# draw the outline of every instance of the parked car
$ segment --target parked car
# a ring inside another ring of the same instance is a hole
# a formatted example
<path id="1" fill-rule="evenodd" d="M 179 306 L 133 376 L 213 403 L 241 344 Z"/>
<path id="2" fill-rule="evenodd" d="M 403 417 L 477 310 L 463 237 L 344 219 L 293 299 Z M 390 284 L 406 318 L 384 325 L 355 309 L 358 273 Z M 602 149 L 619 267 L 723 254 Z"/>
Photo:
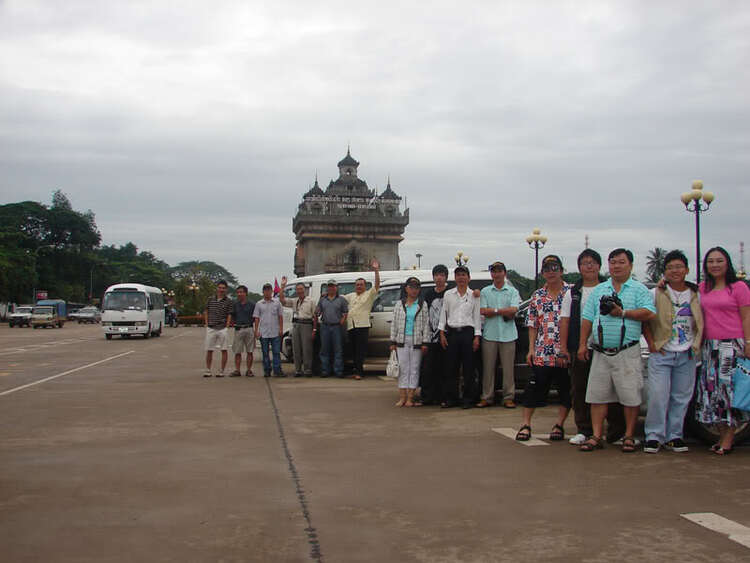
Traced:
<path id="1" fill-rule="evenodd" d="M 98 308 L 94 307 L 85 307 L 78 310 L 76 313 L 75 317 L 79 324 L 84 323 L 99 323 L 101 319 L 101 313 Z"/>
<path id="2" fill-rule="evenodd" d="M 31 326 L 31 319 L 33 306 L 27 305 L 16 307 L 15 311 L 9 315 L 8 319 L 9 327 L 19 326 L 20 327 L 26 326 L 27 327 Z"/>
<path id="3" fill-rule="evenodd" d="M 39 305 L 32 307 L 31 324 L 34 329 L 49 327 L 53 327 L 62 328 L 64 323 L 64 318 L 58 314 L 58 309 L 51 305 Z"/>

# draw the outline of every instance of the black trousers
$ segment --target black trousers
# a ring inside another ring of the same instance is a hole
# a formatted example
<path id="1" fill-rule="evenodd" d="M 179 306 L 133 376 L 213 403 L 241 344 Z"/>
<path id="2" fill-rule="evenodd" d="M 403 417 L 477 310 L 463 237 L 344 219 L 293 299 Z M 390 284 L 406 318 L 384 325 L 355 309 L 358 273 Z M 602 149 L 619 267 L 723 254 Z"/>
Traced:
<path id="1" fill-rule="evenodd" d="M 474 368 L 474 353 L 473 349 L 474 327 L 465 327 L 460 329 L 448 329 L 446 335 L 448 343 L 447 354 L 447 366 L 444 372 L 443 383 L 443 401 L 456 404 L 459 398 L 459 382 L 460 374 L 463 373 L 463 389 L 462 398 L 464 403 L 470 403 L 477 400 L 476 387 L 476 376 Z"/>
<path id="2" fill-rule="evenodd" d="M 421 398 L 423 402 L 438 403 L 442 402 L 443 398 L 443 374 L 446 368 L 446 352 L 438 342 L 429 343 L 428 351 L 421 364 L 420 382 L 421 392 Z"/>
<path id="3" fill-rule="evenodd" d="M 352 348 L 353 355 L 354 373 L 362 375 L 364 374 L 363 364 L 366 357 L 369 332 L 368 326 L 363 328 L 353 328 L 348 331 L 349 338 Z"/>

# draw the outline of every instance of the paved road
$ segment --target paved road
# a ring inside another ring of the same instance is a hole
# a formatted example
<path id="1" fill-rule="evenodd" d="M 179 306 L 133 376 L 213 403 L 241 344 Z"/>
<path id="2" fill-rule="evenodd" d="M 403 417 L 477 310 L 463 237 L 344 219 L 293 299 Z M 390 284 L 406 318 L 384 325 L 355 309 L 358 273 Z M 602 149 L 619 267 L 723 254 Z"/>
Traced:
<path id="1" fill-rule="evenodd" d="M 524 446 L 490 429 L 517 427 L 520 412 L 497 408 L 481 410 L 394 409 L 395 384 L 371 376 L 360 382 L 351 380 L 238 378 L 204 379 L 200 375 L 202 331 L 192 328 L 169 329 L 160 339 L 105 341 L 98 326 L 68 325 L 62 329 L 41 330 L 0 328 L 0 534 L 3 561 L 337 561 L 473 562 L 492 561 L 750 561 L 750 448 L 740 448 L 733 456 L 718 458 L 696 444 L 689 454 L 624 455 L 614 447 L 587 455 L 564 443 Z M 716 513 L 714 531 L 680 517 L 686 513 Z M 553 408 L 539 411 L 534 430 L 548 431 L 554 419 Z M 723 534 L 721 516 L 740 526 L 733 541 Z"/>

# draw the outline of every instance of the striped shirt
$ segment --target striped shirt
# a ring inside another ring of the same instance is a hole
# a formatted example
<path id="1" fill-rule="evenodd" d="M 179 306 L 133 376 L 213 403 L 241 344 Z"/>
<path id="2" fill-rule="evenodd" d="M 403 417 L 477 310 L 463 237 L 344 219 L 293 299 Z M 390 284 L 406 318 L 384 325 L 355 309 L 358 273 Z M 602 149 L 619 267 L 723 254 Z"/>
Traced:
<path id="1" fill-rule="evenodd" d="M 216 297 L 211 297 L 208 301 L 205 310 L 207 313 L 207 323 L 210 328 L 225 328 L 226 326 L 228 316 L 232 313 L 234 303 L 231 298 L 225 297 L 219 301 Z"/>

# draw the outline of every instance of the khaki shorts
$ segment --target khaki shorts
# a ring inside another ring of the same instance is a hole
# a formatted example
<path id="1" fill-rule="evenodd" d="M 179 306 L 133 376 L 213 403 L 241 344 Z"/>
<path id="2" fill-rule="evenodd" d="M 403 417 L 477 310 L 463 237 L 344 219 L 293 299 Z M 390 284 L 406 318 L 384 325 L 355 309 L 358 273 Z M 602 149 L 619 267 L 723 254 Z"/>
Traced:
<path id="1" fill-rule="evenodd" d="M 593 355 L 585 399 L 586 403 L 601 404 L 618 402 L 625 406 L 633 407 L 641 405 L 643 382 L 641 353 L 639 345 L 634 345 L 612 357 L 596 351 L 592 351 Z"/>
<path id="2" fill-rule="evenodd" d="M 234 330 L 234 339 L 232 345 L 232 350 L 235 355 L 239 355 L 243 353 L 252 354 L 254 345 L 254 330 L 251 326 L 247 328 L 237 329 Z"/>
<path id="3" fill-rule="evenodd" d="M 228 349 L 228 329 L 218 329 L 206 328 L 206 332 L 204 346 L 206 351 L 210 351 L 215 349 L 226 350 Z"/>

